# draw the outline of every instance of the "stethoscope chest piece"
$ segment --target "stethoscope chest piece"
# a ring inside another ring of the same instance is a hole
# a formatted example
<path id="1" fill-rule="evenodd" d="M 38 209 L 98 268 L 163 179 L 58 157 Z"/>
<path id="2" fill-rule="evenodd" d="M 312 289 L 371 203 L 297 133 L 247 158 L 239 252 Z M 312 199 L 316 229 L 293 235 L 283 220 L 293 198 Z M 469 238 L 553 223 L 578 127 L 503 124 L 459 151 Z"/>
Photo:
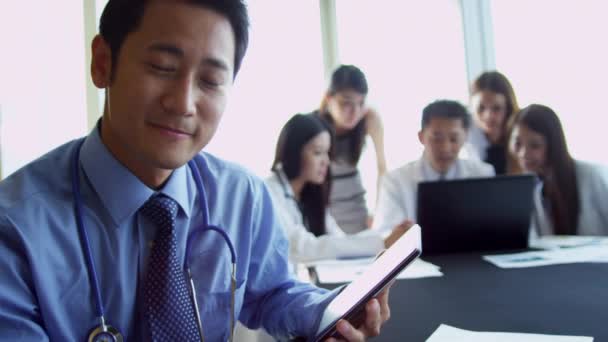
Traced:
<path id="1" fill-rule="evenodd" d="M 107 325 L 100 325 L 90 332 L 88 339 L 88 342 L 123 342 L 123 338 L 117 329 Z"/>

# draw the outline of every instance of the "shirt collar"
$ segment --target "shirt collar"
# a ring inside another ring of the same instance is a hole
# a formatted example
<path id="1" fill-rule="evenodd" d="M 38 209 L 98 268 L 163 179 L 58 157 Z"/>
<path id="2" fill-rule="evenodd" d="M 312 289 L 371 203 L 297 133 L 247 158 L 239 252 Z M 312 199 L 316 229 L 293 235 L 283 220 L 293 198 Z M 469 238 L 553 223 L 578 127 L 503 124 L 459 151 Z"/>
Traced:
<path id="1" fill-rule="evenodd" d="M 282 167 L 280 164 L 276 166 L 274 171 L 277 176 L 279 182 L 284 192 L 285 197 L 295 199 L 295 196 L 293 190 L 289 181 L 286 175 L 282 169 Z"/>
<path id="2" fill-rule="evenodd" d="M 98 124 L 87 137 L 81 148 L 80 159 L 83 170 L 95 191 L 117 226 L 134 215 L 137 211 L 155 192 L 141 181 L 115 158 L 103 143 L 99 134 L 100 120 Z M 193 183 L 192 175 L 186 164 L 173 171 L 163 188 L 159 191 L 175 200 L 186 215 L 190 216 L 194 196 L 189 193 L 189 184 Z"/>
<path id="3" fill-rule="evenodd" d="M 193 185 L 194 183 L 194 179 L 187 163 L 177 169 L 174 170 L 164 186 L 161 190 L 161 192 L 175 200 L 182 209 L 186 216 L 190 218 L 192 205 L 195 197 L 196 189 Z M 192 188 L 192 192 L 188 191 Z"/>
<path id="4" fill-rule="evenodd" d="M 457 178 L 458 173 L 458 169 L 459 159 L 456 159 L 454 162 L 443 176 L 433 168 L 427 158 L 423 155 L 421 158 L 421 169 L 424 180 L 429 181 L 436 181 L 441 179 L 444 180 L 449 180 Z"/>

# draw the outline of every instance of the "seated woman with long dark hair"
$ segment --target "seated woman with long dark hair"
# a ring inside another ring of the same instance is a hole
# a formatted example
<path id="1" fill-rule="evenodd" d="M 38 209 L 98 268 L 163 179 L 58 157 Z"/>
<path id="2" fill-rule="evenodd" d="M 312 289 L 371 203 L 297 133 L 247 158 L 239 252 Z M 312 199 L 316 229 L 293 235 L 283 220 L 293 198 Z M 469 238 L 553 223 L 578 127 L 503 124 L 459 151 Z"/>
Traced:
<path id="1" fill-rule="evenodd" d="M 320 259 L 329 259 L 341 257 L 366 256 L 374 255 L 397 240 L 409 227 L 401 226 L 393 230 L 388 237 L 383 238 L 375 231 L 366 231 L 356 234 L 346 235 L 341 229 L 328 211 L 329 194 L 331 185 L 331 178 L 329 174 L 330 155 L 332 136 L 329 126 L 316 115 L 312 114 L 305 115 L 297 114 L 288 121 L 281 131 L 272 168 L 273 173 L 266 181 L 281 221 L 282 226 L 289 240 L 290 246 L 290 257 L 293 262 L 302 262 Z"/>
<path id="2" fill-rule="evenodd" d="M 555 112 L 546 106 L 534 104 L 525 108 L 514 117 L 509 147 L 512 157 L 517 161 L 515 172 L 532 172 L 539 176 L 539 184 L 535 193 L 535 211 L 532 222 L 538 235 L 608 235 L 608 171 L 605 167 L 573 159 L 569 153 L 561 123 Z"/>

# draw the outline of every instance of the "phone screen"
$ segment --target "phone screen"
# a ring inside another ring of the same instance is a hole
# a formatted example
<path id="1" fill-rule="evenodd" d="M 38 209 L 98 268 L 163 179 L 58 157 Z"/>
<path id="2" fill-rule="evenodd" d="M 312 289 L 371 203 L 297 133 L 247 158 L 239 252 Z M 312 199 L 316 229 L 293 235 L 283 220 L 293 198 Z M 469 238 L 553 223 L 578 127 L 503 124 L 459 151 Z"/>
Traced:
<path id="1" fill-rule="evenodd" d="M 335 326 L 339 319 L 347 319 L 353 326 L 357 327 L 363 324 L 365 304 L 380 292 L 404 269 L 421 254 L 421 234 L 419 225 L 414 225 L 388 249 L 383 253 L 360 275 L 342 290 L 330 303 L 325 311 L 315 340 L 320 341 L 329 337 L 340 337 L 335 330 Z"/>

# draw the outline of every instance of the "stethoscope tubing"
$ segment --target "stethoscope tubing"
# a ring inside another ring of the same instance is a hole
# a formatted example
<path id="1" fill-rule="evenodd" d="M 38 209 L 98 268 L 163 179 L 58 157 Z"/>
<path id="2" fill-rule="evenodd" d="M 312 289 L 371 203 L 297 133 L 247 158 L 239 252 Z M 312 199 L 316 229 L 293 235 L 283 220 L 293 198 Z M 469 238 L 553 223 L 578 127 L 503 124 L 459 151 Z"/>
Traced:
<path id="1" fill-rule="evenodd" d="M 80 150 L 84 142 L 84 139 L 78 143 L 74 156 L 72 174 L 72 184 L 74 201 L 75 215 L 81 241 L 82 248 L 83 246 L 85 258 L 89 272 L 90 282 L 94 292 L 98 318 L 101 320 L 103 325 L 105 325 L 105 312 L 101 296 L 101 291 L 99 288 L 98 276 L 96 270 L 93 259 L 88 236 L 82 218 L 82 202 L 80 189 L 79 168 Z"/>
<path id="2" fill-rule="evenodd" d="M 196 187 L 200 197 L 199 201 L 202 218 L 202 225 L 203 229 L 196 229 L 191 232 L 187 240 L 185 260 L 190 260 L 191 244 L 192 238 L 201 233 L 207 230 L 213 230 L 220 234 L 226 242 L 230 250 L 232 264 L 236 264 L 236 253 L 233 245 L 231 242 L 229 237 L 225 231 L 218 227 L 209 224 L 209 209 L 208 209 L 206 193 L 203 186 L 203 181 L 197 166 L 194 160 L 190 160 L 188 164 L 193 175 Z M 202 161 L 203 158 L 199 155 L 194 158 Z"/>
<path id="3" fill-rule="evenodd" d="M 215 231 L 220 234 L 230 249 L 232 267 L 231 282 L 231 323 L 230 338 L 231 342 L 233 338 L 234 322 L 234 301 L 236 286 L 236 253 L 233 245 L 227 233 L 220 228 L 209 224 L 209 213 L 207 202 L 206 193 L 203 186 L 203 181 L 195 161 L 196 159 L 205 164 L 203 157 L 197 154 L 194 159 L 189 161 L 188 165 L 193 175 L 196 187 L 200 197 L 199 200 L 202 219 L 201 229 L 195 229 L 188 235 L 186 246 L 186 253 L 184 261 L 184 271 L 188 278 L 199 331 L 202 341 L 203 339 L 203 332 L 198 303 L 196 297 L 195 285 L 193 279 L 188 263 L 191 252 L 191 242 L 195 237 L 203 232 L 210 230 Z M 87 232 L 84 226 L 82 211 L 82 200 L 80 188 L 79 163 L 80 159 L 80 150 L 85 140 L 83 139 L 77 144 L 72 163 L 71 176 L 72 188 L 74 203 L 75 217 L 84 254 L 89 276 L 89 280 L 94 293 L 97 316 L 100 321 L 100 326 L 95 331 L 107 332 L 109 329 L 116 330 L 106 325 L 105 312 L 99 286 L 99 279 L 93 259 Z M 121 335 L 116 331 L 116 335 L 122 339 Z"/>

